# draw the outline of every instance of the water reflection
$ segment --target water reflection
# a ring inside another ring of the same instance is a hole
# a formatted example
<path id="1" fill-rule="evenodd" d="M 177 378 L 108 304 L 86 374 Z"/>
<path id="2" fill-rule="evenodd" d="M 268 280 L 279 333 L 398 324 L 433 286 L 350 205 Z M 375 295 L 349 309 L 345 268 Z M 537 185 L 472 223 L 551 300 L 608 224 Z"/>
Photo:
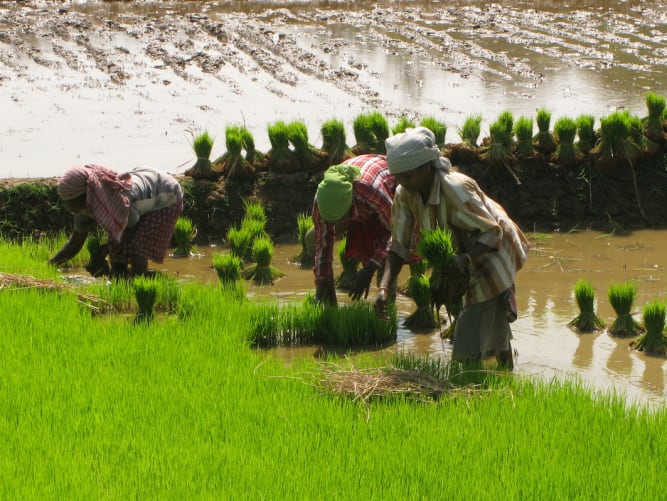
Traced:
<path id="1" fill-rule="evenodd" d="M 644 230 L 622 236 L 606 235 L 590 232 L 530 236 L 533 246 L 526 267 L 517 277 L 519 317 L 513 328 L 513 346 L 518 353 L 516 364 L 516 373 L 550 378 L 556 375 L 575 376 L 598 389 L 619 391 L 633 400 L 654 404 L 664 404 L 667 397 L 665 386 L 667 359 L 643 354 L 629 349 L 629 344 L 634 338 L 614 338 L 603 332 L 580 334 L 571 330 L 567 325 L 579 313 L 573 292 L 574 285 L 579 278 L 589 280 L 596 289 L 596 312 L 609 326 L 616 316 L 606 297 L 609 284 L 631 280 L 636 283 L 638 295 L 633 309 L 636 320 L 641 320 L 640 310 L 647 303 L 664 296 L 666 276 L 663 249 L 666 231 Z M 283 301 L 302 301 L 305 295 L 314 290 L 312 271 L 290 263 L 290 259 L 300 251 L 297 245 L 277 245 L 273 264 L 287 275 L 272 286 L 258 287 L 248 282 L 249 295 Z M 441 339 L 438 331 L 416 334 L 401 326 L 396 343 L 379 351 L 386 352 L 408 351 L 415 354 L 449 358 L 451 351 L 450 342 Z M 201 249 L 202 257 L 185 260 L 168 259 L 162 268 L 164 273 L 215 283 L 217 278 L 211 266 L 210 255 L 223 249 Z M 326 356 L 319 347 L 301 347 L 294 349 L 281 348 L 271 352 L 274 357 Z M 411 299 L 398 297 L 399 323 L 415 309 Z M 409 272 L 406 266 L 399 280 L 406 281 Z M 349 301 L 345 294 L 338 293 L 339 302 Z M 336 264 L 335 274 L 342 269 Z"/>

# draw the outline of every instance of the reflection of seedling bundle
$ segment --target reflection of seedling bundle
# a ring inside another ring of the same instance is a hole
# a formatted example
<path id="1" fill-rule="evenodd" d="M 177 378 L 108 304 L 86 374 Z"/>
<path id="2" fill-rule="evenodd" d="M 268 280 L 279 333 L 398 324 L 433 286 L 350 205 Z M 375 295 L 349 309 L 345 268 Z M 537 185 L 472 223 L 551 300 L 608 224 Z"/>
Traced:
<path id="1" fill-rule="evenodd" d="M 462 309 L 463 303 L 463 297 L 470 284 L 470 276 L 466 269 L 463 273 L 452 272 L 453 261 L 455 256 L 451 231 L 441 228 L 437 228 L 432 230 L 422 231 L 420 240 L 417 245 L 417 253 L 433 268 L 429 282 L 432 295 L 431 299 L 435 307 L 435 313 L 439 314 L 440 306 L 445 305 L 450 321 L 450 325 L 454 324 Z"/>
<path id="2" fill-rule="evenodd" d="M 422 259 L 410 264 L 410 269 L 411 273 L 408 282 L 408 295 L 412 298 L 416 305 L 417 309 L 405 319 L 403 325 L 413 331 L 428 331 L 436 328 L 438 324 L 432 305 L 428 278 L 424 275 L 426 271 L 426 265 Z"/>
<path id="3" fill-rule="evenodd" d="M 542 108 L 537 111 L 536 120 L 538 130 L 537 134 L 533 137 L 534 148 L 537 150 L 547 158 L 555 151 L 556 147 L 555 141 L 550 131 L 551 112 L 544 108 Z"/>
<path id="4" fill-rule="evenodd" d="M 193 246 L 193 241 L 197 232 L 191 220 L 186 217 L 182 216 L 178 218 L 175 226 L 173 235 L 176 243 L 176 248 L 173 254 L 174 257 L 190 257 Z"/>
<path id="5" fill-rule="evenodd" d="M 353 347 L 358 346 L 376 346 L 395 341 L 397 329 L 395 318 L 395 309 L 392 313 L 394 322 L 379 319 L 368 302 L 355 302 L 349 305 L 337 307 L 311 302 L 303 302 L 302 304 L 280 306 L 276 305 L 258 304 L 251 305 L 251 322 L 250 345 L 262 347 L 300 345 L 315 343 L 333 346 Z"/>
<path id="6" fill-rule="evenodd" d="M 306 240 L 306 237 L 309 231 L 314 225 L 311 215 L 307 213 L 300 213 L 297 218 L 297 241 L 300 243 L 301 247 L 300 253 L 295 257 L 295 261 L 303 268 L 311 267 L 313 264 L 313 260 L 311 254 L 308 249 L 308 244 Z"/>
<path id="7" fill-rule="evenodd" d="M 142 276 L 134 278 L 134 290 L 138 308 L 135 318 L 135 323 L 139 323 L 143 322 L 148 323 L 153 319 L 153 309 L 156 301 L 158 288 L 156 281 L 152 278 Z"/>
<path id="8" fill-rule="evenodd" d="M 353 156 L 352 151 L 346 143 L 346 137 L 345 128 L 343 122 L 335 119 L 331 119 L 323 123 L 321 127 L 322 141 L 322 150 L 327 154 L 326 162 L 330 165 L 337 165 L 347 158 Z"/>
<path id="9" fill-rule="evenodd" d="M 439 148 L 443 148 L 445 145 L 445 141 L 446 133 L 447 129 L 445 123 L 438 120 L 434 117 L 430 116 L 426 116 L 421 120 L 420 125 L 429 129 L 434 134 L 435 138 L 435 143 Z"/>
<path id="10" fill-rule="evenodd" d="M 578 158 L 574 143 L 577 130 L 577 126 L 576 121 L 568 117 L 560 117 L 557 121 L 554 127 L 554 134 L 557 140 L 558 144 L 553 155 L 553 161 L 558 163 L 564 167 L 570 167 L 576 165 Z"/>
<path id="11" fill-rule="evenodd" d="M 611 335 L 622 337 L 636 336 L 643 331 L 643 326 L 632 317 L 631 311 L 636 295 L 636 287 L 632 282 L 628 282 L 621 284 L 610 284 L 608 291 L 608 297 L 609 301 L 617 315 L 616 319 L 608 330 Z"/>
<path id="12" fill-rule="evenodd" d="M 252 279 L 257 283 L 262 285 L 269 284 L 273 284 L 274 280 L 285 275 L 271 264 L 274 252 L 274 245 L 268 237 L 262 236 L 254 239 L 252 246 L 252 254 L 254 263 L 242 271 L 242 276 L 246 279 Z"/>
<path id="13" fill-rule="evenodd" d="M 372 112 L 365 114 L 361 114 L 356 117 L 353 123 L 353 131 L 355 136 L 356 144 L 352 147 L 352 151 L 357 155 L 373 153 L 383 154 L 386 153 L 385 141 L 389 136 L 389 126 L 386 118 L 379 112 Z"/>
<path id="14" fill-rule="evenodd" d="M 214 180 L 218 179 L 219 175 L 213 168 L 210 158 L 214 142 L 214 140 L 206 130 L 193 138 L 192 147 L 196 155 L 197 159 L 194 165 L 184 173 L 189 176 L 195 179 L 203 179 Z"/>
<path id="15" fill-rule="evenodd" d="M 604 322 L 596 315 L 594 304 L 595 295 L 593 287 L 590 282 L 581 279 L 576 282 L 574 289 L 575 297 L 580 311 L 579 315 L 572 320 L 568 325 L 580 332 L 591 332 L 605 328 Z"/>
<path id="16" fill-rule="evenodd" d="M 667 338 L 664 334 L 666 310 L 665 304 L 659 301 L 655 301 L 645 306 L 642 313 L 644 326 L 646 330 L 633 346 L 635 350 L 658 355 L 664 355 L 667 351 Z"/>
<path id="17" fill-rule="evenodd" d="M 346 256 L 346 247 L 347 241 L 344 236 L 339 242 L 337 249 L 339 259 L 343 269 L 340 274 L 336 277 L 335 282 L 336 287 L 344 291 L 347 291 L 351 289 L 355 281 L 356 276 L 360 263 L 360 261 L 356 258 L 350 258 Z"/>

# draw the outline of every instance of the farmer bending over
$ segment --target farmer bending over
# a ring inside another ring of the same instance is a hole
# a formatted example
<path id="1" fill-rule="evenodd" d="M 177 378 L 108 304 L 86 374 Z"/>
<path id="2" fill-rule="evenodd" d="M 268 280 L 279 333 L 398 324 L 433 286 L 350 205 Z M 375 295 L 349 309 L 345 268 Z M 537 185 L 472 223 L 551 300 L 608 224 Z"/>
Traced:
<path id="1" fill-rule="evenodd" d="M 432 132 L 426 128 L 420 127 L 386 139 L 388 169 L 395 177 L 398 184 L 392 210 L 392 233 L 387 262 L 375 303 L 376 310 L 383 318 L 386 314 L 389 284 L 399 273 L 405 259 L 410 253 L 415 232 L 430 230 L 438 227 L 451 230 L 457 255 L 440 283 L 446 282 L 447 278 L 457 278 L 468 269 L 471 276 L 470 286 L 464 296 L 464 305 L 455 325 L 453 337 L 453 360 L 476 362 L 492 357 L 509 370 L 513 367 L 510 323 L 516 319 L 516 303 L 514 295 L 515 274 L 526 262 L 528 246 L 526 238 L 500 205 L 486 195 L 472 178 L 452 170 L 449 160 L 441 155 Z"/>
<path id="2" fill-rule="evenodd" d="M 357 259 L 363 263 L 363 268 L 358 273 L 349 294 L 354 300 L 367 297 L 373 274 L 384 265 L 387 254 L 386 248 L 390 235 L 391 206 L 396 187 L 395 179 L 388 170 L 385 156 L 369 154 L 347 159 L 343 164 L 330 167 L 318 187 L 312 213 L 314 226 L 306 239 L 314 242 L 314 270 L 317 300 L 333 305 L 337 304 L 333 267 L 333 254 L 336 237 L 346 233 L 346 256 L 351 259 Z"/>
<path id="3" fill-rule="evenodd" d="M 174 228 L 183 208 L 183 191 L 178 181 L 169 175 L 147 167 L 137 168 L 128 173 L 120 174 L 99 165 L 75 166 L 67 170 L 60 179 L 57 187 L 59 195 L 66 205 L 74 214 L 74 232 L 70 239 L 48 263 L 60 265 L 78 254 L 85 242 L 88 234 L 96 223 L 108 233 L 108 245 L 103 247 L 109 254 L 112 275 L 126 275 L 130 264 L 132 275 L 146 274 L 149 260 L 162 263 L 170 244 Z"/>

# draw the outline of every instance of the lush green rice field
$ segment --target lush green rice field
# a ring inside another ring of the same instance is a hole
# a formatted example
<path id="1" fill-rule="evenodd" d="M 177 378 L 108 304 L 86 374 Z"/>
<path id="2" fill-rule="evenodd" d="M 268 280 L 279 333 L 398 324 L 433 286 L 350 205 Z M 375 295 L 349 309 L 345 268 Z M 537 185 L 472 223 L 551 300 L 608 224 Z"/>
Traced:
<path id="1" fill-rule="evenodd" d="M 287 364 L 249 347 L 249 313 L 252 307 L 215 287 L 195 284 L 182 286 L 179 302 L 189 306 L 176 314 L 158 315 L 152 323 L 135 324 L 129 315 L 92 315 L 73 292 L 3 286 L 0 292 L 0 499 L 486 499 L 662 499 L 667 468 L 666 413 L 662 410 L 633 407 L 615 396 L 595 394 L 573 381 L 544 383 L 512 377 L 490 377 L 479 391 L 447 393 L 434 402 L 394 396 L 365 401 L 333 394 L 317 384 L 323 365 L 313 359 Z M 40 252 L 2 243 L 0 273 L 22 273 L 44 279 L 56 279 Z M 360 356 L 354 362 L 360 367 L 379 364 L 378 359 Z M 348 361 L 334 360 L 343 367 Z"/>

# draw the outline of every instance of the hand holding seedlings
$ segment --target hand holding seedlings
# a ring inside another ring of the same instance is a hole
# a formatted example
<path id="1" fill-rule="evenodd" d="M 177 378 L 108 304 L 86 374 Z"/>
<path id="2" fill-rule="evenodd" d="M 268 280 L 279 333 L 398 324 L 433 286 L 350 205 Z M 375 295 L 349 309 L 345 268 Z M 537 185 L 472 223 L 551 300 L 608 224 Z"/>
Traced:
<path id="1" fill-rule="evenodd" d="M 365 265 L 362 269 L 357 272 L 355 281 L 348 295 L 354 300 L 359 300 L 363 296 L 365 300 L 368 296 L 368 295 L 372 278 L 377 268 L 372 261 Z"/>

